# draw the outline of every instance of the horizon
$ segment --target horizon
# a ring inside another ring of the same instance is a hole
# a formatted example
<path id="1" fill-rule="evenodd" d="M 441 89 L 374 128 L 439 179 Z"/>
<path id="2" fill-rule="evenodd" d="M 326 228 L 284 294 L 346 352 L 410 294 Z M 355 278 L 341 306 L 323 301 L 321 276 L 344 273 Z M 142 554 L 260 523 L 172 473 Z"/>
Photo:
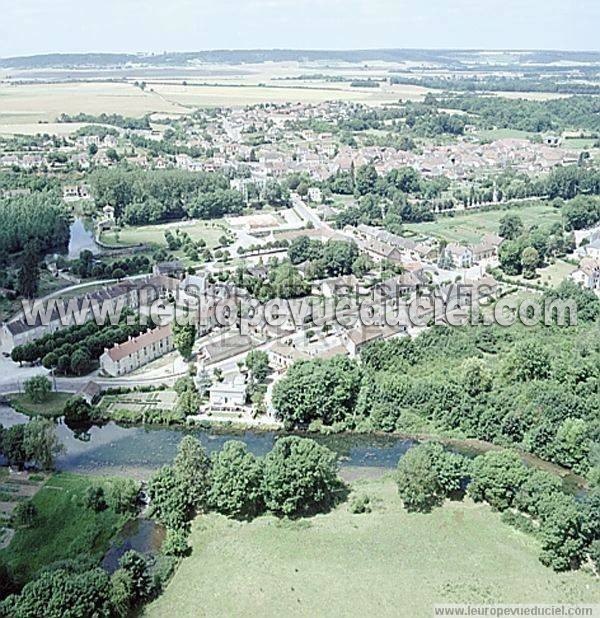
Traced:
<path id="1" fill-rule="evenodd" d="M 399 49 L 506 50 L 558 50 L 597 51 L 596 26 L 600 21 L 600 6 L 592 0 L 575 0 L 567 5 L 559 0 L 535 0 L 524 5 L 518 0 L 490 0 L 483 6 L 473 0 L 431 0 L 427 3 L 408 0 L 398 3 L 391 0 L 350 0 L 343 4 L 338 0 L 296 0 L 228 0 L 218 5 L 200 5 L 190 0 L 174 0 L 167 4 L 160 0 L 107 0 L 101 3 L 91 1 L 59 0 L 51 5 L 39 0 L 23 0 L 5 7 L 0 27 L 0 57 L 5 58 L 46 54 L 105 53 L 160 53 L 166 50 L 176 53 L 191 49 L 212 50 L 240 49 L 357 50 Z"/>

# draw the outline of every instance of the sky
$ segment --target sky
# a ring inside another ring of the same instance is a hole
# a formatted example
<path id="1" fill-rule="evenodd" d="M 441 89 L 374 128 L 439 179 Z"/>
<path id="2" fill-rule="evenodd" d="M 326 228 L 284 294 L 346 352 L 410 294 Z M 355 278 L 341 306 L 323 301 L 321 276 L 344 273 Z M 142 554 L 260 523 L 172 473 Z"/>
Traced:
<path id="1" fill-rule="evenodd" d="M 208 49 L 358 49 L 381 48 L 436 48 L 600 50 L 600 2 L 596 0 L 146 0 L 0 0 L 0 57 L 45 53 L 194 51 Z"/>

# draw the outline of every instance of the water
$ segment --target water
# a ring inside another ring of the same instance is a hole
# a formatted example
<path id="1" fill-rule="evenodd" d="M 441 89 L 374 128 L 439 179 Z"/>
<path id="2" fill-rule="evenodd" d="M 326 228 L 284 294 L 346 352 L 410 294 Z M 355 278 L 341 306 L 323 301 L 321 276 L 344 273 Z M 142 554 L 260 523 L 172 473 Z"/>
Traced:
<path id="1" fill-rule="evenodd" d="M 93 223 L 88 219 L 77 217 L 70 226 L 70 239 L 68 249 L 68 259 L 75 259 L 79 257 L 81 251 L 88 249 L 94 254 L 100 253 L 100 248 L 95 242 L 93 230 Z"/>
<path id="2" fill-rule="evenodd" d="M 134 550 L 139 553 L 148 556 L 155 554 L 160 548 L 165 537 L 165 529 L 153 520 L 141 518 L 127 522 L 102 559 L 101 565 L 107 572 L 111 574 L 119 568 L 119 560 L 127 551 Z"/>
<path id="3" fill-rule="evenodd" d="M 261 457 L 270 451 L 279 434 L 275 432 L 236 431 L 223 429 L 192 429 L 174 428 L 124 427 L 112 422 L 99 426 L 92 426 L 83 431 L 75 432 L 60 420 L 57 428 L 59 437 L 66 451 L 56 459 L 57 469 L 74 472 L 102 475 L 128 476 L 144 480 L 148 479 L 154 471 L 173 460 L 179 443 L 185 435 L 192 435 L 199 439 L 209 453 L 220 450 L 226 441 L 235 439 L 244 442 L 252 453 Z M 369 468 L 390 469 L 395 468 L 399 459 L 415 442 L 394 436 L 351 435 L 337 436 L 318 436 L 313 438 L 335 451 L 340 457 L 342 468 Z M 16 412 L 8 406 L 0 406 L 0 424 L 7 426 L 13 424 L 27 422 L 28 418 Z"/>
<path id="4" fill-rule="evenodd" d="M 273 432 L 238 431 L 223 427 L 190 429 L 173 427 L 120 426 L 112 422 L 75 431 L 59 420 L 57 427 L 59 437 L 66 450 L 56 459 L 56 465 L 59 470 L 98 475 L 122 476 L 145 480 L 149 479 L 157 469 L 172 462 L 179 443 L 185 435 L 193 435 L 200 441 L 209 454 L 222 448 L 227 440 L 239 440 L 245 443 L 249 451 L 258 456 L 263 456 L 270 451 L 281 433 Z M 349 434 L 325 436 L 316 434 L 309 436 L 337 453 L 340 459 L 342 477 L 346 479 L 376 476 L 395 469 L 399 460 L 417 440 L 391 435 Z M 562 477 L 565 490 L 576 494 L 585 484 L 584 479 L 554 464 L 542 460 L 528 453 L 523 453 L 522 458 L 527 465 L 549 471 Z M 489 445 L 475 441 L 465 441 L 453 440 L 446 443 L 447 448 L 471 456 L 484 452 L 489 449 Z M 8 406 L 0 404 L 0 424 L 6 427 L 29 421 L 28 417 L 18 413 Z"/>

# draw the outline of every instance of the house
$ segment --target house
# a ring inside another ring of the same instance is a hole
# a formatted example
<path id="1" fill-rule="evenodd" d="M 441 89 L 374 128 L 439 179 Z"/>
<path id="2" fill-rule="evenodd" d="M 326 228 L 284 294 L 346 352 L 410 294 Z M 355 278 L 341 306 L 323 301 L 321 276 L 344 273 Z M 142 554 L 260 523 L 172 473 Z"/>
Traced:
<path id="1" fill-rule="evenodd" d="M 600 237 L 588 243 L 584 246 L 585 256 L 596 260 L 600 260 Z"/>
<path id="2" fill-rule="evenodd" d="M 171 325 L 169 324 L 146 332 L 121 344 L 115 344 L 111 349 L 106 349 L 100 358 L 100 367 L 103 372 L 114 377 L 129 373 L 174 349 L 174 339 Z"/>
<path id="3" fill-rule="evenodd" d="M 182 262 L 178 260 L 172 261 L 158 262 L 154 265 L 153 270 L 153 275 L 166 276 L 172 276 L 179 277 L 185 273 L 185 268 Z"/>
<path id="4" fill-rule="evenodd" d="M 397 326 L 381 325 L 376 325 L 366 326 L 362 324 L 358 324 L 355 328 L 347 331 L 343 337 L 343 342 L 351 358 L 358 356 L 363 347 L 373 342 L 386 339 L 393 336 L 406 332 L 408 324 L 398 324 Z"/>
<path id="5" fill-rule="evenodd" d="M 472 249 L 456 243 L 451 243 L 446 246 L 445 253 L 446 257 L 450 259 L 455 266 L 461 268 L 470 268 L 473 264 L 474 258 Z"/>
<path id="6" fill-rule="evenodd" d="M 322 201 L 322 193 L 320 188 L 316 187 L 312 187 L 308 189 L 308 197 L 309 201 L 315 203 L 320 204 Z"/>
<path id="7" fill-rule="evenodd" d="M 212 385 L 209 389 L 209 403 L 211 408 L 216 409 L 241 409 L 245 405 L 247 388 L 243 379 L 239 375 L 231 382 L 223 382 Z"/>
<path id="8" fill-rule="evenodd" d="M 279 341 L 276 341 L 268 351 L 270 362 L 279 371 L 287 369 L 295 362 L 301 360 L 309 360 L 310 356 L 306 353 L 297 349 L 293 345 L 289 345 Z"/>
<path id="9" fill-rule="evenodd" d="M 585 258 L 581 260 L 578 269 L 571 273 L 570 278 L 576 283 L 582 287 L 591 290 L 600 290 L 600 261 L 592 258 Z"/>
<path id="10" fill-rule="evenodd" d="M 93 381 L 89 381 L 77 391 L 76 395 L 84 399 L 89 405 L 93 405 L 99 397 L 101 393 L 101 387 L 97 383 Z"/>

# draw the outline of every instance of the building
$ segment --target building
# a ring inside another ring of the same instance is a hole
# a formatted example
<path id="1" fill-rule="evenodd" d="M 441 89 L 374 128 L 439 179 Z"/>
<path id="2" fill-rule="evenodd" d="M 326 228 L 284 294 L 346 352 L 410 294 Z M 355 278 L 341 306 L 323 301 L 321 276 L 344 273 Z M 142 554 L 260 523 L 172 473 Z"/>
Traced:
<path id="1" fill-rule="evenodd" d="M 171 324 L 155 328 L 125 342 L 106 349 L 100 358 L 100 365 L 103 372 L 114 377 L 129 373 L 174 349 L 174 339 Z"/>
<path id="2" fill-rule="evenodd" d="M 97 401 L 100 396 L 101 392 L 101 387 L 97 383 L 93 381 L 89 381 L 82 387 L 77 391 L 76 395 L 84 399 L 89 405 L 93 405 Z"/>
<path id="3" fill-rule="evenodd" d="M 174 261 L 158 262 L 154 265 L 153 270 L 154 275 L 168 276 L 172 276 L 179 277 L 185 273 L 185 268 L 182 262 L 176 260 Z"/>
<path id="4" fill-rule="evenodd" d="M 319 204 L 322 202 L 322 193 L 320 188 L 316 187 L 312 187 L 308 189 L 308 200 L 311 202 Z"/>
<path id="5" fill-rule="evenodd" d="M 570 276 L 573 281 L 582 287 L 591 290 L 600 290 L 600 261 L 592 258 L 585 258 L 581 260 L 578 269 L 573 272 Z"/>
<path id="6" fill-rule="evenodd" d="M 210 387 L 209 392 L 209 404 L 212 409 L 224 409 L 233 410 L 243 408 L 246 402 L 246 385 L 242 377 L 238 377 L 231 382 L 223 382 L 217 383 Z"/>
<path id="7" fill-rule="evenodd" d="M 445 252 L 446 258 L 451 260 L 453 265 L 460 268 L 468 268 L 473 265 L 474 257 L 472 249 L 455 243 L 451 243 L 446 246 Z"/>

